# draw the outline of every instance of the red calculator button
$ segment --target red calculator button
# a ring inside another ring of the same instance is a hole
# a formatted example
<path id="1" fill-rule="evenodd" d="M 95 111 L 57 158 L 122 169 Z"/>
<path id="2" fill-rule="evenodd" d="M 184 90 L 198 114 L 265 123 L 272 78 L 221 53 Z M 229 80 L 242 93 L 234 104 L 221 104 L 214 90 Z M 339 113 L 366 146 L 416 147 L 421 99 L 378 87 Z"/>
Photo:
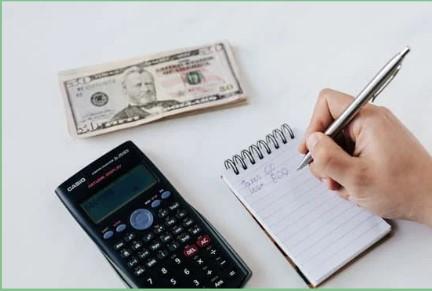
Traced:
<path id="1" fill-rule="evenodd" d="M 198 246 L 202 248 L 205 247 L 210 244 L 211 240 L 209 236 L 207 235 L 202 235 L 198 237 L 196 242 Z"/>
<path id="2" fill-rule="evenodd" d="M 184 249 L 183 254 L 187 257 L 189 257 L 195 255 L 198 251 L 198 249 L 196 245 L 192 244 L 193 245 L 186 245 Z"/>

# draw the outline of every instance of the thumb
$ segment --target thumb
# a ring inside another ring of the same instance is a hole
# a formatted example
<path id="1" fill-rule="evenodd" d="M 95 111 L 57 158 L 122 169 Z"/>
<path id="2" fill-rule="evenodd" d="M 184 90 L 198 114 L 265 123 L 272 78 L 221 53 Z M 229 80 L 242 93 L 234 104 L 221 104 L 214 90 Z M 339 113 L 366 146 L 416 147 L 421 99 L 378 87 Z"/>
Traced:
<path id="1" fill-rule="evenodd" d="M 316 132 L 311 134 L 307 137 L 306 144 L 313 158 L 313 161 L 310 166 L 311 170 L 316 176 L 324 178 L 328 177 L 331 178 L 343 186 L 345 186 L 349 182 L 352 171 L 356 165 L 357 161 L 357 158 L 353 157 L 348 154 L 328 136 L 320 132 Z"/>

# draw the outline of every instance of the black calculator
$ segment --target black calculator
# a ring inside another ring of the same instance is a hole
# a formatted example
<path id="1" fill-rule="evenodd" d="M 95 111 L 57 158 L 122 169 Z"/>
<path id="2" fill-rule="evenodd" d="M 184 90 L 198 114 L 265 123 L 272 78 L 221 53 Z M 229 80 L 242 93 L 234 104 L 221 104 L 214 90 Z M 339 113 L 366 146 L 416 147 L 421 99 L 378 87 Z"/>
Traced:
<path id="1" fill-rule="evenodd" d="M 55 192 L 73 216 L 95 243 L 129 288 L 165 288 L 169 287 L 182 288 L 202 287 L 207 288 L 233 288 L 243 286 L 251 275 L 251 271 L 236 253 L 208 221 L 183 198 L 155 166 L 131 141 L 127 141 L 87 166 L 60 185 Z"/>

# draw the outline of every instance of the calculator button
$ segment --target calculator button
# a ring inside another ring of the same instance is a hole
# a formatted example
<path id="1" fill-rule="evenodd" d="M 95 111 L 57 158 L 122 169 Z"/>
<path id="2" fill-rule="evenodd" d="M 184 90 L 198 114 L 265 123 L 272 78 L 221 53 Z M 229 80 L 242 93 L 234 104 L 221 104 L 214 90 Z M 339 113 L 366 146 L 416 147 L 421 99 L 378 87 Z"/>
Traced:
<path id="1" fill-rule="evenodd" d="M 156 259 L 152 258 L 150 259 L 146 262 L 146 266 L 150 268 L 154 266 L 157 262 Z"/>
<path id="2" fill-rule="evenodd" d="M 201 232 L 200 226 L 199 228 L 196 224 L 195 226 L 191 228 L 188 230 L 190 234 L 191 233 L 193 235 L 195 235 Z"/>
<path id="3" fill-rule="evenodd" d="M 114 244 L 114 249 L 117 250 L 118 250 L 125 246 L 124 242 L 121 241 Z"/>
<path id="4" fill-rule="evenodd" d="M 198 237 L 196 242 L 198 246 L 202 248 L 205 247 L 210 244 L 211 241 L 209 236 L 207 235 L 202 235 Z"/>
<path id="5" fill-rule="evenodd" d="M 180 219 L 186 216 L 187 212 L 185 210 L 181 209 L 179 209 L 176 214 L 176 217 Z"/>
<path id="6" fill-rule="evenodd" d="M 154 227 L 154 231 L 157 235 L 158 234 L 162 233 L 165 229 L 163 225 L 155 225 Z"/>
<path id="7" fill-rule="evenodd" d="M 193 245 L 186 245 L 184 248 L 183 253 L 186 257 L 190 257 L 194 255 L 198 252 L 198 249 L 196 245 L 192 244 Z"/>
<path id="8" fill-rule="evenodd" d="M 136 276 L 140 276 L 140 275 L 144 274 L 145 270 L 143 267 L 139 266 L 140 267 L 136 267 L 134 271 L 134 273 Z"/>
<path id="9" fill-rule="evenodd" d="M 183 267 L 182 273 L 187 277 L 191 275 L 191 270 L 189 268 L 185 267 L 184 269 Z"/>
<path id="10" fill-rule="evenodd" d="M 155 241 L 154 243 L 150 245 L 150 249 L 153 251 L 158 250 L 162 245 L 159 241 Z"/>
<path id="11" fill-rule="evenodd" d="M 190 235 L 186 234 L 187 233 L 183 233 L 181 234 L 176 238 L 182 243 L 184 243 L 190 240 L 191 239 Z"/>
<path id="12" fill-rule="evenodd" d="M 179 248 L 179 244 L 178 243 L 174 241 L 174 242 L 169 243 L 168 242 L 167 247 L 170 251 L 174 251 L 178 249 Z"/>
<path id="13" fill-rule="evenodd" d="M 161 198 L 164 199 L 166 199 L 170 197 L 171 196 L 171 192 L 169 191 L 165 191 L 161 194 Z"/>
<path id="14" fill-rule="evenodd" d="M 180 226 L 175 226 L 177 227 L 174 227 L 172 231 L 174 235 L 175 234 L 176 235 L 181 233 L 183 230 L 184 229 Z"/>
<path id="15" fill-rule="evenodd" d="M 152 208 L 156 208 L 160 206 L 161 202 L 162 201 L 158 199 L 153 201 L 152 200 L 151 206 Z"/>
<path id="16" fill-rule="evenodd" d="M 168 255 L 168 251 L 166 250 L 159 250 L 157 253 L 157 255 L 158 259 L 162 259 L 166 257 Z"/>
<path id="17" fill-rule="evenodd" d="M 125 235 L 124 239 L 127 243 L 128 242 L 134 239 L 135 238 L 135 234 L 131 233 L 129 233 Z"/>
<path id="18" fill-rule="evenodd" d="M 140 259 L 144 259 L 150 255 L 150 251 L 148 250 L 143 250 L 139 252 L 138 251 L 138 256 Z"/>
<path id="19" fill-rule="evenodd" d="M 205 249 L 208 251 L 208 252 L 210 256 L 214 257 L 220 254 L 219 253 L 214 247 L 210 246 Z"/>
<path id="20" fill-rule="evenodd" d="M 154 286 L 155 282 L 154 278 L 152 277 L 148 277 L 144 279 L 145 284 L 149 287 L 150 287 Z"/>
<path id="21" fill-rule="evenodd" d="M 184 227 L 188 227 L 192 225 L 193 224 L 193 220 L 190 218 L 185 218 L 183 221 L 183 225 Z"/>
<path id="22" fill-rule="evenodd" d="M 167 233 L 168 234 L 162 234 L 164 235 L 160 236 L 161 241 L 164 243 L 166 243 L 172 240 L 173 239 L 172 235 Z"/>
<path id="23" fill-rule="evenodd" d="M 174 263 L 174 264 L 179 265 L 182 263 L 182 259 L 176 255 L 174 255 L 171 257 Z"/>
<path id="24" fill-rule="evenodd" d="M 205 266 L 205 260 L 199 256 L 195 256 L 193 259 L 195 263 L 195 265 L 196 265 L 201 268 Z"/>
<path id="25" fill-rule="evenodd" d="M 158 212 L 158 216 L 161 218 L 163 218 L 167 216 L 169 212 L 168 211 L 167 209 L 160 209 Z"/>
<path id="26" fill-rule="evenodd" d="M 230 271 L 228 271 L 226 276 L 229 278 L 232 278 L 236 276 L 238 272 L 237 271 L 235 268 L 231 268 L 233 269 L 230 269 Z"/>
<path id="27" fill-rule="evenodd" d="M 169 227 L 175 225 L 176 221 L 176 219 L 174 218 L 167 218 L 165 224 Z"/>
<path id="28" fill-rule="evenodd" d="M 149 242 L 154 238 L 154 234 L 152 233 L 147 233 L 142 237 L 144 238 L 142 238 L 144 242 Z"/>
<path id="29" fill-rule="evenodd" d="M 132 227 L 138 230 L 144 230 L 150 227 L 153 223 L 153 217 L 152 213 L 148 210 L 143 208 L 133 211 L 130 217 L 130 223 Z"/>
<path id="30" fill-rule="evenodd" d="M 222 269 L 226 267 L 227 263 L 227 260 L 225 258 L 221 257 L 218 257 L 215 259 L 219 267 L 220 268 Z"/>
<path id="31" fill-rule="evenodd" d="M 132 244 L 132 249 L 137 250 L 141 248 L 143 246 L 141 242 L 137 241 L 133 241 Z"/>
<path id="32" fill-rule="evenodd" d="M 136 258 L 132 258 L 128 261 L 127 265 L 130 267 L 133 267 L 137 265 L 138 264 L 138 260 Z"/>
<path id="33" fill-rule="evenodd" d="M 213 277 L 215 273 L 213 270 L 214 269 L 209 268 L 205 268 L 207 269 L 204 271 L 204 274 L 208 277 Z"/>
<path id="34" fill-rule="evenodd" d="M 111 239 L 109 238 L 113 237 L 114 233 L 113 231 L 109 230 L 104 233 L 103 234 L 103 238 L 106 239 Z"/>
<path id="35" fill-rule="evenodd" d="M 195 287 L 200 287 L 201 286 L 201 282 L 199 280 L 195 279 L 193 279 L 192 282 Z"/>
<path id="36" fill-rule="evenodd" d="M 127 249 L 122 249 L 120 252 L 120 253 L 123 258 L 126 258 L 130 256 L 131 254 L 129 250 Z"/>
<path id="37" fill-rule="evenodd" d="M 220 280 L 215 281 L 213 286 L 217 288 L 220 287 L 222 287 L 225 283 L 223 279 L 218 279 Z"/>
<path id="38" fill-rule="evenodd" d="M 170 278 L 169 280 L 169 284 L 172 286 L 177 286 L 178 283 L 176 279 L 174 278 Z"/>
<path id="39" fill-rule="evenodd" d="M 169 206 L 169 209 L 172 211 L 178 208 L 180 205 L 178 202 L 175 202 Z"/>
<path id="40" fill-rule="evenodd" d="M 123 232 L 126 228 L 126 225 L 125 224 L 121 224 L 116 227 L 116 232 L 121 233 L 119 232 Z"/>
<path id="41" fill-rule="evenodd" d="M 167 275 L 169 273 L 167 268 L 163 266 L 159 269 L 159 272 L 163 275 Z"/>

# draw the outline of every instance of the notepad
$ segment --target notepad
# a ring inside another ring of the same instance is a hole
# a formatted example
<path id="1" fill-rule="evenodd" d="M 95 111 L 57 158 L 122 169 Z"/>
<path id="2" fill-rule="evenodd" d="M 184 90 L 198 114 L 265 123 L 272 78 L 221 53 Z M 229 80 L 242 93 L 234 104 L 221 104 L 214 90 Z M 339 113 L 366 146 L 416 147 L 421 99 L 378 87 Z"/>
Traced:
<path id="1" fill-rule="evenodd" d="M 338 196 L 336 192 L 329 191 L 326 186 L 313 176 L 307 168 L 300 171 L 295 170 L 303 157 L 296 149 L 299 142 L 298 132 L 293 132 L 289 126 L 284 124 L 281 129 L 275 130 L 263 140 L 225 161 L 226 171 L 222 174 L 223 179 L 236 196 L 289 260 L 298 268 L 311 286 L 317 286 L 343 266 L 389 233 L 392 228 L 386 221 L 353 203 Z"/>

